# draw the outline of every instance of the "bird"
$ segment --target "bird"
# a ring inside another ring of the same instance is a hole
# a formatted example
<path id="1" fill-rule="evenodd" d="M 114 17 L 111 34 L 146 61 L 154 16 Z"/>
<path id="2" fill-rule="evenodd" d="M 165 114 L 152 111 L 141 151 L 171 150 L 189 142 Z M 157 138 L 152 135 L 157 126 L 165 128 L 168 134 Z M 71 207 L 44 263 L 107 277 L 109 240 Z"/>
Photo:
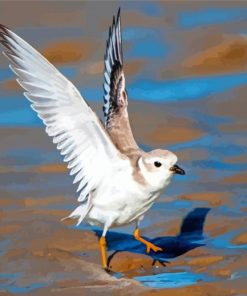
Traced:
<path id="1" fill-rule="evenodd" d="M 135 224 L 133 235 L 135 239 L 146 246 L 146 253 L 163 251 L 163 250 L 142 237 L 140 233 L 140 222 L 146 213 L 168 185 L 174 174 L 184 175 L 185 171 L 177 165 L 178 158 L 173 152 L 163 149 L 157 149 L 147 152 L 140 148 L 134 138 L 128 116 L 128 97 L 124 72 L 120 7 L 110 27 L 104 58 L 103 111 L 105 122 L 100 119 L 74 85 L 53 65 L 40 53 L 6 26 L 0 24 L 0 42 L 4 48 L 3 53 L 10 63 L 9 67 L 17 76 L 16 80 L 24 90 L 24 96 L 31 102 L 31 108 L 35 111 L 46 127 L 46 133 L 52 138 L 68 167 L 70 175 L 74 176 L 73 183 L 78 183 L 77 192 L 79 205 L 67 218 L 76 218 L 78 226 L 84 221 L 89 224 L 98 226 L 102 228 L 102 233 L 99 242 L 103 268 L 109 270 L 107 263 L 107 248 L 106 233 L 111 228 L 126 225 L 131 223 Z"/>

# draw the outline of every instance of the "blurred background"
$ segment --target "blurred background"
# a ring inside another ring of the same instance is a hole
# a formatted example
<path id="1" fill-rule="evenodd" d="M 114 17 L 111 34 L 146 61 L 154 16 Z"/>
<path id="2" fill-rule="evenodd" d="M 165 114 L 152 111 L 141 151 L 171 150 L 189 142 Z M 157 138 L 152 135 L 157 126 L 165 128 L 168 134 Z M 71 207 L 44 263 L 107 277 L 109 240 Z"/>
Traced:
<path id="1" fill-rule="evenodd" d="M 98 293 L 96 286 L 104 287 L 106 294 L 113 287 L 128 283 L 129 292 L 154 293 L 148 287 L 161 289 L 162 296 L 171 293 L 193 293 L 197 291 L 212 293 L 219 290 L 219 295 L 242 295 L 246 294 L 247 234 L 246 223 L 247 139 L 246 135 L 247 125 L 247 6 L 246 2 L 210 1 L 162 1 L 107 1 L 74 2 L 44 1 L 0 1 L 0 22 L 10 28 L 41 52 L 68 78 L 72 81 L 93 108 L 102 118 L 103 72 L 103 58 L 108 31 L 113 16 L 120 5 L 122 13 L 124 64 L 129 100 L 129 111 L 134 135 L 143 149 L 168 148 L 178 155 L 180 165 L 188 172 L 185 177 L 176 176 L 168 189 L 147 214 L 142 224 L 142 233 L 150 238 L 160 237 L 178 239 L 183 219 L 192 212 L 198 215 L 196 222 L 203 212 L 203 233 L 197 238 L 203 246 L 183 248 L 180 256 L 175 252 L 170 254 L 167 266 L 152 266 L 153 259 L 142 254 L 135 254 L 124 248 L 111 261 L 113 270 L 118 272 L 119 280 L 104 273 L 101 269 L 96 236 L 90 227 L 83 225 L 77 228 L 63 224 L 59 221 L 77 206 L 75 189 L 59 154 L 44 131 L 42 123 L 31 109 L 20 88 L 17 84 L 4 56 L 0 55 L 0 251 L 0 294 L 18 293 L 48 295 L 52 288 L 54 294 L 70 295 L 77 292 Z M 114 230 L 125 235 L 132 233 L 133 225 Z M 174 241 L 174 251 L 182 241 Z M 137 279 L 141 286 L 128 279 Z M 188 232 L 194 234 L 192 227 Z"/>

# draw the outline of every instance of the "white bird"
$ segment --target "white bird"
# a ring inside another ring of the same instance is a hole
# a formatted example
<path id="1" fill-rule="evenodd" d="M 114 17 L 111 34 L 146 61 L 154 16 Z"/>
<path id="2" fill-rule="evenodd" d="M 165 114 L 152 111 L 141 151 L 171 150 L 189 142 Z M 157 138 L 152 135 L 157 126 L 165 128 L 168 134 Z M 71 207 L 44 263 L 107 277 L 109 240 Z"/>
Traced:
<path id="1" fill-rule="evenodd" d="M 99 239 L 103 266 L 107 270 L 106 243 L 105 237 L 109 228 L 136 222 L 134 236 L 137 240 L 145 244 L 147 253 L 151 250 L 155 252 L 163 250 L 142 238 L 139 233 L 139 223 L 145 214 L 169 183 L 173 174 L 186 174 L 177 164 L 177 155 L 167 150 L 154 150 L 150 152 L 145 152 L 139 148 L 134 139 L 129 122 L 127 107 L 128 103 L 123 65 L 121 26 L 119 9 L 116 21 L 113 17 L 113 23 L 109 31 L 109 35 L 104 62 L 105 66 L 104 75 L 104 106 L 105 126 L 103 126 L 98 118 L 73 84 L 60 73 L 52 64 L 30 45 L 5 26 L 0 25 L 0 41 L 5 47 L 3 54 L 10 60 L 10 68 L 18 76 L 17 81 L 25 90 L 24 94 L 31 103 L 31 107 L 46 126 L 46 133 L 52 137 L 70 170 L 70 174 L 75 176 L 74 183 L 78 183 L 78 200 L 80 204 L 68 217 L 78 218 L 78 226 L 83 220 L 92 225 L 97 225 L 103 228 L 102 238 Z"/>

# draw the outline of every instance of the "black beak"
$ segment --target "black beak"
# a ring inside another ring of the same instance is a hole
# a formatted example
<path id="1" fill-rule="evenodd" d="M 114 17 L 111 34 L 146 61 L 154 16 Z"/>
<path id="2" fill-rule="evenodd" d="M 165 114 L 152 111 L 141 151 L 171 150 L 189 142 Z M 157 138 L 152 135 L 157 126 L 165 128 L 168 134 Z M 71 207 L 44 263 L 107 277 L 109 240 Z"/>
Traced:
<path id="1" fill-rule="evenodd" d="M 170 168 L 170 171 L 174 173 L 174 174 L 185 175 L 185 171 L 177 165 L 174 165 L 174 166 Z"/>

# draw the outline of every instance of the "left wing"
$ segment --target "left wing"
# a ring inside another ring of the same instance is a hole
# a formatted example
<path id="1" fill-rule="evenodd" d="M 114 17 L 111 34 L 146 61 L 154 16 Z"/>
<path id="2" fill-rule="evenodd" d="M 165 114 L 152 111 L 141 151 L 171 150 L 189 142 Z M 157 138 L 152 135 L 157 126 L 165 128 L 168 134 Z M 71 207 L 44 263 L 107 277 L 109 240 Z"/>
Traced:
<path id="1" fill-rule="evenodd" d="M 121 31 L 120 8 L 115 23 L 115 18 L 113 18 L 113 23 L 109 30 L 109 35 L 104 62 L 105 66 L 104 75 L 105 80 L 104 83 L 104 104 L 103 108 L 105 119 L 105 127 L 113 142 L 119 150 L 127 155 L 140 150 L 133 136 L 129 121 L 127 106 L 128 106 L 128 99 L 125 84 L 125 77 L 123 69 L 122 39 Z"/>

